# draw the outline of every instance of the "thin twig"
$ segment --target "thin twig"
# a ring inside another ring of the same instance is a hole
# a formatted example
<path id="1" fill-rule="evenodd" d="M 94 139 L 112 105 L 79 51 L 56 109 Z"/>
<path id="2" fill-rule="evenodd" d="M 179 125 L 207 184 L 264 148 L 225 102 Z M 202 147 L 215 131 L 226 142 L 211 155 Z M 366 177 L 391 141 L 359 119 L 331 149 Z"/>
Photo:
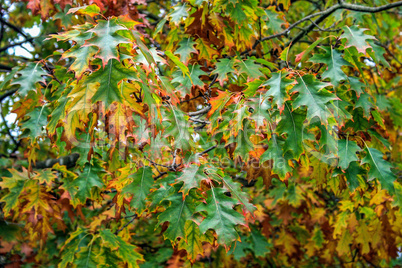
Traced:
<path id="1" fill-rule="evenodd" d="M 326 10 L 309 15 L 294 23 L 284 30 L 282 32 L 265 37 L 260 40 L 256 40 L 254 44 L 251 49 L 245 50 L 240 54 L 243 55 L 253 50 L 262 42 L 273 39 L 279 37 L 288 35 L 291 30 L 300 24 L 311 19 L 320 16 L 317 20 L 303 31 L 298 34 L 292 41 L 290 44 L 291 46 L 298 42 L 302 37 L 312 31 L 315 27 L 338 9 L 343 9 L 360 12 L 371 13 L 375 13 L 387 10 L 393 8 L 397 7 L 402 6 L 402 1 L 395 2 L 385 5 L 378 7 L 368 7 L 352 4 L 342 2 L 327 9 Z"/>
<path id="2" fill-rule="evenodd" d="M 217 147 L 217 145 L 213 145 L 215 146 L 212 146 L 209 148 L 203 151 L 204 152 L 197 153 L 198 156 L 200 156 L 207 153 L 211 151 Z"/>
<path id="3" fill-rule="evenodd" d="M 14 94 L 18 89 L 14 89 L 10 90 L 6 92 L 2 95 L 0 97 L 0 102 L 1 102 L 6 98 Z"/>
<path id="4" fill-rule="evenodd" d="M 154 180 L 156 180 L 167 174 L 167 172 L 163 172 L 158 175 L 159 176 L 154 177 Z"/>
<path id="5" fill-rule="evenodd" d="M 117 235 L 129 225 L 139 216 L 136 214 L 134 215 L 133 215 L 132 219 L 127 223 L 115 232 L 114 234 Z"/>
<path id="6" fill-rule="evenodd" d="M 6 21 L 2 18 L 0 16 L 0 22 L 5 25 L 17 32 L 21 34 L 24 38 L 28 39 L 30 37 L 26 34 L 20 29 L 14 25 Z"/>
<path id="7" fill-rule="evenodd" d="M 9 137 L 10 137 L 12 141 L 15 145 L 17 147 L 19 147 L 20 143 L 16 141 L 14 137 L 11 133 L 10 128 L 8 126 L 7 121 L 2 111 L 2 106 L 0 102 L 0 114 L 2 119 L 5 126 L 5 128 Z"/>
<path id="8" fill-rule="evenodd" d="M 173 171 L 176 171 L 176 163 L 177 149 L 175 149 L 173 153 L 173 159 L 172 163 L 171 168 Z"/>
<path id="9" fill-rule="evenodd" d="M 19 46 L 25 43 L 30 42 L 35 39 L 31 37 L 29 38 L 28 38 L 24 40 L 23 41 L 8 45 L 2 48 L 0 48 L 0 53 L 7 50 L 7 49 L 17 46 Z"/>
<path id="10" fill-rule="evenodd" d="M 210 105 L 209 105 L 205 107 L 200 110 L 194 112 L 190 112 L 188 113 L 190 117 L 195 116 L 196 116 L 208 113 L 210 111 L 211 107 Z"/>

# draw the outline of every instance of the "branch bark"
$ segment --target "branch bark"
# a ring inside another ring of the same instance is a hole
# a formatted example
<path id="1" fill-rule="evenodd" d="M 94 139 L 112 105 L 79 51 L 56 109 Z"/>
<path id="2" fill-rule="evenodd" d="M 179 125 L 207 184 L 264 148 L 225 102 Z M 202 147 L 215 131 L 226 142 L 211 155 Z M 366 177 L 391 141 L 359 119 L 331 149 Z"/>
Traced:
<path id="1" fill-rule="evenodd" d="M 6 21 L 2 18 L 0 16 L 0 22 L 5 25 L 17 32 L 21 34 L 24 38 L 28 39 L 30 37 L 26 34 L 20 29 L 16 26 Z"/>
<path id="2" fill-rule="evenodd" d="M 67 168 L 71 168 L 75 166 L 76 162 L 78 159 L 80 155 L 77 153 L 73 153 L 73 154 L 55 159 L 49 159 L 42 161 L 35 162 L 37 163 L 31 167 L 35 168 L 33 169 L 40 169 L 51 168 L 54 164 L 58 163 L 61 165 L 66 165 Z"/>
<path id="3" fill-rule="evenodd" d="M 341 1 L 340 3 L 333 6 L 323 11 L 312 14 L 307 16 L 296 22 L 292 24 L 285 30 L 279 33 L 265 37 L 260 40 L 256 40 L 251 50 L 242 51 L 242 55 L 247 53 L 252 50 L 253 50 L 257 47 L 259 43 L 275 38 L 283 36 L 288 35 L 290 31 L 298 25 L 315 17 L 319 16 L 319 18 L 317 19 L 304 30 L 297 35 L 291 42 L 291 46 L 298 42 L 301 38 L 310 32 L 320 23 L 337 10 L 339 9 L 343 9 L 360 12 L 369 13 L 375 13 L 402 6 L 402 1 L 392 3 L 377 7 L 369 7 L 352 4 L 345 3 Z"/>
<path id="4" fill-rule="evenodd" d="M 7 50 L 7 49 L 17 46 L 19 46 L 25 43 L 30 42 L 34 40 L 35 39 L 31 37 L 29 38 L 28 38 L 24 40 L 23 41 L 8 45 L 2 48 L 0 48 L 0 53 Z"/>
<path id="5" fill-rule="evenodd" d="M 207 106 L 198 111 L 192 112 L 187 113 L 190 115 L 188 116 L 196 116 L 208 113 L 211 108 L 211 106 Z"/>
<path id="6" fill-rule="evenodd" d="M 6 98 L 10 96 L 15 93 L 18 89 L 13 89 L 11 90 L 10 90 L 4 93 L 4 94 L 0 96 L 0 102 L 1 102 Z"/>

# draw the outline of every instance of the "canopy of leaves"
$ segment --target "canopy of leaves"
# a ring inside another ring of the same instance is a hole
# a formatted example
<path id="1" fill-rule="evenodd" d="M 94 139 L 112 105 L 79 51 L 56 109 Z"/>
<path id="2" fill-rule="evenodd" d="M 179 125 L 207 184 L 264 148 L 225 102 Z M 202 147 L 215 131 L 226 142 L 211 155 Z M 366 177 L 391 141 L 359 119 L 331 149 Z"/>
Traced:
<path id="1" fill-rule="evenodd" d="M 359 4 L 351 1 L 196 1 L 22 0 L 0 1 L 0 266 L 39 267 L 401 267 L 402 179 L 402 108 L 401 1 L 370 1 Z"/>

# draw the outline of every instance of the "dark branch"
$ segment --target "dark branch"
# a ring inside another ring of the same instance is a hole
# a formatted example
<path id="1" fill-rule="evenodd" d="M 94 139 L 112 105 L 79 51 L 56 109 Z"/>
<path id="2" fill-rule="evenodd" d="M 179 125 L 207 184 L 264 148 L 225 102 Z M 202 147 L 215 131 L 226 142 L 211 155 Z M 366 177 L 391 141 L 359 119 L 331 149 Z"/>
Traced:
<path id="1" fill-rule="evenodd" d="M 12 67 L 6 65 L 0 64 L 0 69 L 2 70 L 11 71 L 12 69 Z"/>
<path id="2" fill-rule="evenodd" d="M 129 217 L 132 217 L 132 219 L 122 227 L 115 232 L 114 234 L 117 235 L 129 225 L 139 216 L 136 214 L 133 215 Z"/>
<path id="3" fill-rule="evenodd" d="M 19 46 L 25 43 L 30 42 L 34 40 L 35 39 L 31 37 L 29 38 L 28 38 L 23 41 L 8 45 L 2 48 L 0 48 L 0 53 L 7 50 L 7 49 L 17 46 Z"/>
<path id="4" fill-rule="evenodd" d="M 211 151 L 217 147 L 216 145 L 215 145 L 211 147 L 203 151 L 204 152 L 197 153 L 198 156 L 200 156 L 207 153 Z"/>
<path id="5" fill-rule="evenodd" d="M 58 163 L 61 165 L 66 165 L 67 168 L 71 168 L 75 166 L 76 162 L 78 159 L 80 155 L 77 153 L 73 153 L 73 154 L 55 159 L 49 159 L 42 161 L 36 162 L 36 164 L 32 166 L 35 169 L 42 169 L 49 168 L 53 167 L 54 164 Z"/>
<path id="6" fill-rule="evenodd" d="M 0 114 L 6 129 L 8 135 L 14 144 L 17 148 L 19 147 L 20 143 L 16 141 L 14 137 L 11 133 L 10 128 L 8 126 L 7 121 L 2 111 L 2 106 L 0 101 Z"/>
<path id="7" fill-rule="evenodd" d="M 4 93 L 4 94 L 0 96 L 0 102 L 1 102 L 6 98 L 10 96 L 15 93 L 18 89 L 13 89 L 11 90 L 10 90 Z"/>
<path id="8" fill-rule="evenodd" d="M 297 35 L 292 41 L 291 45 L 296 43 L 304 36 L 310 32 L 320 23 L 337 10 L 339 9 L 343 9 L 360 12 L 371 13 L 375 13 L 383 11 L 397 7 L 402 6 L 402 1 L 395 2 L 385 5 L 378 7 L 368 7 L 352 4 L 342 2 L 327 9 L 326 10 L 309 15 L 294 23 L 289 26 L 288 28 L 281 32 L 270 36 L 265 37 L 260 40 L 256 40 L 252 48 L 253 50 L 257 47 L 259 43 L 279 37 L 283 36 L 288 35 L 290 31 L 297 26 L 302 23 L 318 16 L 321 16 L 304 30 Z M 247 50 L 241 53 L 242 55 L 247 53 L 251 50 Z"/>
<path id="9" fill-rule="evenodd" d="M 207 106 L 205 107 L 200 110 L 194 112 L 190 112 L 188 113 L 190 117 L 191 116 L 196 116 L 208 113 L 211 108 L 211 106 Z"/>
<path id="10" fill-rule="evenodd" d="M 0 16 L 0 22 L 5 25 L 17 32 L 21 34 L 24 38 L 29 39 L 29 36 L 26 34 L 20 29 L 16 26 L 6 21 L 2 18 Z"/>

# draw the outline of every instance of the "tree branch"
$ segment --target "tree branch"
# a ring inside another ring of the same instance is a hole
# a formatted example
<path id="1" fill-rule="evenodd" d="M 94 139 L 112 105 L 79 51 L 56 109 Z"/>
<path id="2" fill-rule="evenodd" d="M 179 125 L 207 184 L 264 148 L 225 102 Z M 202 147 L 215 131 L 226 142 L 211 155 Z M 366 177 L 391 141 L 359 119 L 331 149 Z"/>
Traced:
<path id="1" fill-rule="evenodd" d="M 0 96 L 0 102 L 1 102 L 6 98 L 10 96 L 15 93 L 18 89 L 13 89 L 11 90 L 10 90 L 4 93 L 4 94 Z"/>
<path id="2" fill-rule="evenodd" d="M 194 112 L 190 112 L 188 113 L 190 117 L 191 116 L 196 116 L 208 113 L 211 108 L 212 107 L 208 105 L 208 106 L 205 107 L 200 110 Z"/>
<path id="3" fill-rule="evenodd" d="M 80 155 L 77 153 L 73 153 L 73 154 L 55 159 L 49 159 L 42 161 L 36 162 L 35 165 L 31 166 L 35 169 L 40 169 L 51 168 L 54 164 L 58 163 L 61 165 L 66 165 L 67 168 L 71 168 L 75 166 L 76 162 L 78 159 Z"/>
<path id="4" fill-rule="evenodd" d="M 12 69 L 12 67 L 6 65 L 0 64 L 0 69 L 2 70 L 11 71 Z"/>
<path id="5" fill-rule="evenodd" d="M 0 104 L 0 114 L 3 121 L 8 135 L 14 144 L 17 148 L 19 147 L 20 143 L 16 141 L 14 137 L 11 133 L 10 128 L 8 126 L 7 121 L 4 115 L 3 116 L 1 101 Z"/>
<path id="6" fill-rule="evenodd" d="M 129 225 L 139 216 L 136 214 L 133 215 L 129 217 L 132 217 L 132 219 L 127 223 L 115 232 L 114 234 L 117 235 Z"/>
<path id="7" fill-rule="evenodd" d="M 24 40 L 23 41 L 8 45 L 2 48 L 0 48 L 0 53 L 10 48 L 17 46 L 19 46 L 27 42 L 30 42 L 35 39 L 31 37 L 29 38 L 28 38 Z"/>
<path id="8" fill-rule="evenodd" d="M 26 34 L 20 29 L 16 26 L 6 21 L 2 18 L 0 16 L 0 22 L 5 25 L 17 32 L 21 34 L 24 38 L 29 39 L 29 36 Z"/>
<path id="9" fill-rule="evenodd" d="M 209 148 L 203 151 L 204 152 L 197 153 L 198 156 L 200 156 L 207 153 L 211 151 L 217 147 L 217 145 L 213 145 L 215 146 L 212 146 Z"/>
<path id="10" fill-rule="evenodd" d="M 315 27 L 338 9 L 343 9 L 360 12 L 371 13 L 375 13 L 383 11 L 397 7 L 402 6 L 402 1 L 396 2 L 377 7 L 368 7 L 352 4 L 342 2 L 327 9 L 326 10 L 309 15 L 296 22 L 292 24 L 285 30 L 279 33 L 265 37 L 260 40 L 256 40 L 252 48 L 252 50 L 256 48 L 259 43 L 275 38 L 283 36 L 288 35 L 289 31 L 296 27 L 297 25 L 316 17 L 321 16 L 311 24 L 304 30 L 297 35 L 291 42 L 291 46 L 298 42 L 302 37 L 312 31 Z M 241 53 L 242 55 L 247 53 L 251 50 L 246 50 Z"/>

